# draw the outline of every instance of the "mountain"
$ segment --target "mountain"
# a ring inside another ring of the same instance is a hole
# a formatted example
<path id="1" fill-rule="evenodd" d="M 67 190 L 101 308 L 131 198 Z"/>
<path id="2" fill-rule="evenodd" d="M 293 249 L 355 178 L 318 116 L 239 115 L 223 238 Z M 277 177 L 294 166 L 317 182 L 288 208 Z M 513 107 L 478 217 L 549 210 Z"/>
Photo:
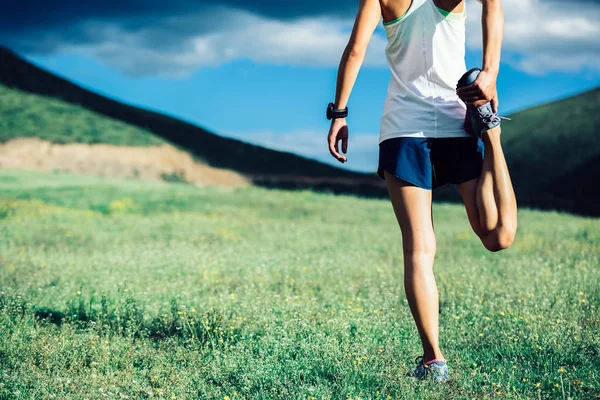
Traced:
<path id="1" fill-rule="evenodd" d="M 54 75 L 26 61 L 10 51 L 0 47 L 0 97 L 13 96 L 16 100 L 13 109 L 0 111 L 11 114 L 1 118 L 0 141 L 19 136 L 40 136 L 40 126 L 44 126 L 42 138 L 55 142 L 111 143 L 121 145 L 152 144 L 168 142 L 191 152 L 194 157 L 213 167 L 234 170 L 258 185 L 288 189 L 305 188 L 351 194 L 383 197 L 387 196 L 383 181 L 374 174 L 363 174 L 344 170 L 289 153 L 281 152 L 219 136 L 200 127 L 154 112 L 124 104 L 92 92 Z M 600 176 L 600 87 L 593 90 L 562 100 L 531 108 L 511 115 L 512 121 L 503 122 L 503 146 L 520 206 L 563 210 L 581 214 L 600 216 L 600 201 L 596 200 L 600 191 L 597 187 Z M 455 189 L 448 187 L 434 192 L 434 199 L 444 201 L 460 201 Z M 76 119 L 80 122 L 77 129 L 68 129 L 61 125 L 61 118 Z"/>
<path id="2" fill-rule="evenodd" d="M 599 187 L 600 177 L 600 87 L 590 91 L 562 100 L 521 111 L 511 116 L 512 121 L 503 122 L 503 146 L 519 202 L 525 204 L 543 208 L 557 208 L 585 214 L 600 215 Z"/>
<path id="3" fill-rule="evenodd" d="M 92 92 L 64 79 L 50 73 L 34 65 L 7 49 L 0 47 L 0 84 L 7 88 L 59 100 L 127 124 L 152 134 L 190 152 L 198 159 L 202 160 L 212 167 L 234 170 L 244 175 L 255 184 L 263 186 L 293 189 L 306 188 L 331 191 L 337 193 L 359 194 L 369 196 L 385 196 L 385 187 L 382 180 L 374 174 L 363 174 L 345 170 L 289 153 L 272 150 L 266 148 L 219 136 L 195 125 L 155 112 L 131 106 Z M 48 121 L 51 130 L 52 121 Z"/>

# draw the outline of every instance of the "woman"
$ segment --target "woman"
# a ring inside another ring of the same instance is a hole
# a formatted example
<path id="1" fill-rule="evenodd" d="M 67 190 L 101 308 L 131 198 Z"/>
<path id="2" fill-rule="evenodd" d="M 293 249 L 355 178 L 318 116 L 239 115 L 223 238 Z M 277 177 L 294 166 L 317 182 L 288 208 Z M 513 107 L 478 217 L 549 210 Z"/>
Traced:
<path id="1" fill-rule="evenodd" d="M 483 68 L 466 72 L 465 57 L 465 0 L 361 0 L 353 31 L 340 63 L 335 101 L 328 110 L 328 117 L 332 119 L 328 140 L 330 153 L 343 164 L 347 158 L 338 152 L 338 144 L 341 140 L 343 154 L 348 148 L 347 102 L 362 63 L 368 43 L 381 18 L 388 37 L 386 56 L 392 73 L 381 121 L 378 174 L 384 179 L 402 233 L 404 260 L 404 285 L 408 302 L 422 342 L 423 355 L 417 358 L 417 367 L 407 375 L 420 379 L 431 377 L 437 382 L 448 380 L 448 367 L 438 343 L 438 294 L 433 268 L 436 245 L 431 212 L 432 190 L 446 183 L 457 185 L 465 205 L 468 219 L 474 231 L 488 250 L 497 251 L 508 248 L 512 244 L 517 226 L 517 205 L 500 142 L 500 124 L 496 86 L 503 32 L 503 15 L 500 0 L 482 0 Z"/>

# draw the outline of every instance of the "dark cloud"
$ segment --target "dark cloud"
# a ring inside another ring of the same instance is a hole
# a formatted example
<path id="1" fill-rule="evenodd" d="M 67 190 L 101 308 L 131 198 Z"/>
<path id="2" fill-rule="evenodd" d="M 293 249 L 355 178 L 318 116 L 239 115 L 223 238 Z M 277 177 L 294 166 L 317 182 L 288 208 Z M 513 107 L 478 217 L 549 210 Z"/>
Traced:
<path id="1" fill-rule="evenodd" d="M 0 14 L 0 31 L 16 33 L 31 30 L 61 28 L 87 20 L 137 19 L 139 21 L 150 18 L 178 15 L 210 9 L 214 7 L 229 7 L 252 12 L 267 17 L 286 20 L 314 16 L 335 16 L 346 18 L 353 16 L 357 11 L 359 0 L 295 0 L 291 1 L 273 0 L 200 0 L 196 1 L 186 0 L 56 0 L 49 1 L 38 0 L 8 0 L 3 2 Z M 576 7 L 580 4 L 599 4 L 600 0 L 578 0 L 569 2 L 569 6 Z M 563 4 L 565 0 L 542 0 L 542 3 L 550 3 Z"/>
<path id="2" fill-rule="evenodd" d="M 208 10 L 215 7 L 229 7 L 252 12 L 263 16 L 286 20 L 310 16 L 317 16 L 321 15 L 347 17 L 355 14 L 358 6 L 358 0 L 353 1 L 333 0 L 292 1 L 270 0 L 255 1 L 239 0 L 205 1 L 175 0 L 106 0 L 102 1 L 60 0 L 49 1 L 37 0 L 27 0 L 21 1 L 9 0 L 8 4 L 4 4 L 0 13 L 0 30 L 7 32 L 25 32 L 31 29 L 39 29 L 58 28 L 88 20 L 142 20 Z"/>
<path id="3" fill-rule="evenodd" d="M 203 66 L 220 64 L 240 59 L 273 64 L 323 66 L 336 66 L 348 38 L 359 0 L 304 0 L 300 1 L 202 0 L 57 0 L 46 2 L 39 0 L 6 0 L 0 12 L 0 43 L 24 54 L 47 54 L 61 51 L 78 53 L 93 57 L 132 75 L 185 75 Z M 504 48 L 523 61 L 516 67 L 528 70 L 577 70 L 583 68 L 598 69 L 597 38 L 600 34 L 600 0 L 504 0 L 506 26 Z M 369 59 L 369 65 L 383 65 L 385 60 L 381 58 L 386 38 L 379 33 L 369 47 L 374 48 L 376 57 Z M 473 4 L 469 8 L 469 21 L 473 32 L 481 32 L 479 5 Z M 469 35 L 468 47 L 479 47 L 482 39 L 478 35 Z"/>
<path id="4" fill-rule="evenodd" d="M 243 0 L 200 1 L 182 0 L 91 0 L 87 1 L 75 0 L 55 0 L 51 1 L 35 0 L 8 0 L 8 4 L 3 4 L 0 14 L 0 43 L 22 53 L 52 53 L 68 44 L 89 44 L 103 42 L 102 33 L 95 32 L 90 26 L 105 24 L 110 24 L 128 32 L 138 32 L 145 31 L 143 40 L 150 42 L 156 47 L 167 46 L 172 49 L 179 39 L 211 31 L 228 24 L 227 15 L 223 10 L 241 10 L 272 19 L 287 21 L 308 17 L 322 16 L 335 17 L 346 19 L 352 17 L 358 9 L 358 0 L 348 2 L 341 0 L 278 1 L 272 0 L 253 1 Z M 188 15 L 201 15 L 215 18 L 202 18 L 202 25 L 198 25 L 198 20 L 186 21 Z"/>

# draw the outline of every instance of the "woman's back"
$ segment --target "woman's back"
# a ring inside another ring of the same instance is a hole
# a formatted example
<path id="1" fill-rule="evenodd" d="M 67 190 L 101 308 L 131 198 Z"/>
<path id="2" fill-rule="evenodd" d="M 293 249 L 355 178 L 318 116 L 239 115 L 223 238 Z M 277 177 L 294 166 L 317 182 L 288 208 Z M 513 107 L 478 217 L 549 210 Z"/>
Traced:
<path id="1" fill-rule="evenodd" d="M 467 137 L 464 127 L 465 106 L 455 93 L 456 82 L 466 70 L 465 59 L 465 12 L 449 13 L 437 8 L 433 0 L 413 0 L 408 7 L 403 1 L 382 2 L 382 11 L 388 42 L 386 49 L 386 55 L 392 75 L 381 121 L 380 141 L 395 137 Z M 406 9 L 401 16 L 392 20 L 386 19 L 396 15 Z"/>

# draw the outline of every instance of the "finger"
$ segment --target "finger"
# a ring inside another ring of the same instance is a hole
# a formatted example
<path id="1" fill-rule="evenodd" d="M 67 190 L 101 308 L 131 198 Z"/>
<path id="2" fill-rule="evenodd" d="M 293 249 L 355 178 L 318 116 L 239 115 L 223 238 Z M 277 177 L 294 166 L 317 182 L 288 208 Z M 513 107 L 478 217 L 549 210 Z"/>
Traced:
<path id="1" fill-rule="evenodd" d="M 343 139 L 342 137 L 342 152 L 345 154 L 347 154 L 348 144 L 348 137 L 344 137 Z"/>
<path id="2" fill-rule="evenodd" d="M 457 85 L 456 91 L 459 92 L 464 91 L 470 89 L 475 85 L 473 84 L 469 84 L 471 85 L 464 86 L 459 88 Z"/>
<path id="3" fill-rule="evenodd" d="M 478 88 L 474 88 L 466 91 L 458 91 L 456 92 L 459 97 L 479 96 L 483 96 L 483 92 Z"/>
<path id="4" fill-rule="evenodd" d="M 484 105 L 490 102 L 486 100 L 478 100 L 472 103 L 475 107 L 479 107 Z"/>
<path id="5" fill-rule="evenodd" d="M 339 154 L 338 150 L 337 149 L 337 138 L 332 136 L 329 141 L 329 150 L 331 155 L 339 161 L 344 162 L 346 158 Z"/>
<path id="6" fill-rule="evenodd" d="M 469 85 L 459 88 L 456 89 L 457 93 L 467 92 L 474 91 L 481 91 L 481 89 L 478 84 L 479 83 L 473 83 Z"/>
<path id="7" fill-rule="evenodd" d="M 336 149 L 335 143 L 336 139 L 334 136 L 330 136 L 329 141 L 329 149 L 330 153 L 334 158 L 339 159 L 340 156 Z"/>
<path id="8" fill-rule="evenodd" d="M 345 157 L 339 153 L 339 142 L 343 140 L 342 138 L 337 138 L 335 144 L 335 148 L 336 152 L 338 155 L 338 159 L 340 162 L 344 162 L 346 161 L 346 157 Z"/>
<path id="9" fill-rule="evenodd" d="M 483 100 L 485 101 L 486 100 L 479 97 L 468 97 L 466 98 L 461 98 L 462 101 L 468 104 Z"/>

